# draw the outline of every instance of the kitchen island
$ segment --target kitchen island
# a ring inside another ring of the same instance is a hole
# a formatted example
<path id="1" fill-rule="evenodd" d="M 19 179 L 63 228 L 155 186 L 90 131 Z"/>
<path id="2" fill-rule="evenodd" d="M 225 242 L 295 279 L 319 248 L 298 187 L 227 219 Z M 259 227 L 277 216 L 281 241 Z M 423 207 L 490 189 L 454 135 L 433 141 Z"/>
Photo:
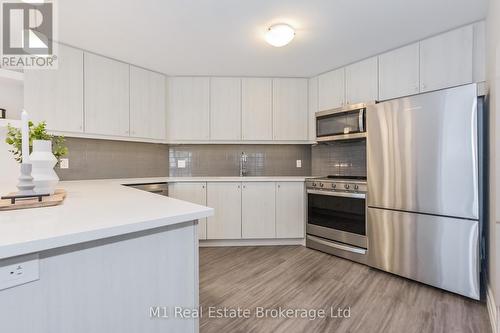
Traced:
<path id="1" fill-rule="evenodd" d="M 0 212 L 0 320 L 3 330 L 13 332 L 73 332 L 198 332 L 198 321 L 194 314 L 188 318 L 175 315 L 175 307 L 190 310 L 198 308 L 198 250 L 197 221 L 213 214 L 214 209 L 122 186 L 119 181 L 87 181 L 61 182 L 59 187 L 65 189 L 69 195 L 61 206 L 4 212 Z M 12 278 L 8 272 L 20 276 Z"/>

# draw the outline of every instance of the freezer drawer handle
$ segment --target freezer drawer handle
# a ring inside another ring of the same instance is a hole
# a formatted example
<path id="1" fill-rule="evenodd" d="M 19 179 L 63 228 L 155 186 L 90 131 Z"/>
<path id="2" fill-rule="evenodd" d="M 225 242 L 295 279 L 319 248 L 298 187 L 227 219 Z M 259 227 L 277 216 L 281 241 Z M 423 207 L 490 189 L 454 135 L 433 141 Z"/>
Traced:
<path id="1" fill-rule="evenodd" d="M 314 241 L 329 247 L 337 248 L 337 249 L 351 252 L 361 254 L 366 254 L 366 249 L 359 248 L 337 243 L 338 242 L 329 241 L 325 241 L 319 238 L 312 236 L 308 235 L 308 238 Z"/>

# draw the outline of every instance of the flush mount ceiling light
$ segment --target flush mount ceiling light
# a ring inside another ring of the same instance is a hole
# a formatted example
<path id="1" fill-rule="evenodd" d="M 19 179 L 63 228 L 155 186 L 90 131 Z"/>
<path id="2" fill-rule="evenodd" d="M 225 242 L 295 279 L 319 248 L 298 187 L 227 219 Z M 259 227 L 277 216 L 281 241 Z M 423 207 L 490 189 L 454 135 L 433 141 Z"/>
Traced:
<path id="1" fill-rule="evenodd" d="M 271 45 L 277 47 L 281 47 L 286 45 L 292 41 L 295 35 L 295 31 L 289 24 L 279 23 L 281 24 L 276 24 L 269 27 L 267 33 L 266 31 L 265 40 Z"/>

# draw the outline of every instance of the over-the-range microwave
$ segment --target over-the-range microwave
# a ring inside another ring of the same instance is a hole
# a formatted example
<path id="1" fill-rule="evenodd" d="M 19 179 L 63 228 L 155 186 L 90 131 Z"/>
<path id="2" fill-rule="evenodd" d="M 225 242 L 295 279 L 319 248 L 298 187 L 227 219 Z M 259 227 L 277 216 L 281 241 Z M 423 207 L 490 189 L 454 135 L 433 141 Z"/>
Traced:
<path id="1" fill-rule="evenodd" d="M 364 103 L 358 103 L 334 109 L 318 112 L 315 114 L 316 118 L 316 142 L 323 142 L 356 139 L 361 139 L 366 137 L 366 128 L 365 124 L 366 120 L 366 108 L 368 104 Z"/>

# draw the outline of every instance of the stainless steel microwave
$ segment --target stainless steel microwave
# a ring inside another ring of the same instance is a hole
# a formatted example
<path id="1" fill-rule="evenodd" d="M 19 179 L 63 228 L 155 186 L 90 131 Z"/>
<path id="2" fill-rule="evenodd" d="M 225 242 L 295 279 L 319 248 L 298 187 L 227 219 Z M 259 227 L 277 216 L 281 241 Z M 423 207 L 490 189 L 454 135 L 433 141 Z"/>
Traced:
<path id="1" fill-rule="evenodd" d="M 324 142 L 341 140 L 360 139 L 366 137 L 366 128 L 365 124 L 366 120 L 366 110 L 367 104 L 363 103 L 358 104 L 348 105 L 340 108 L 318 112 L 316 114 L 316 142 Z"/>

